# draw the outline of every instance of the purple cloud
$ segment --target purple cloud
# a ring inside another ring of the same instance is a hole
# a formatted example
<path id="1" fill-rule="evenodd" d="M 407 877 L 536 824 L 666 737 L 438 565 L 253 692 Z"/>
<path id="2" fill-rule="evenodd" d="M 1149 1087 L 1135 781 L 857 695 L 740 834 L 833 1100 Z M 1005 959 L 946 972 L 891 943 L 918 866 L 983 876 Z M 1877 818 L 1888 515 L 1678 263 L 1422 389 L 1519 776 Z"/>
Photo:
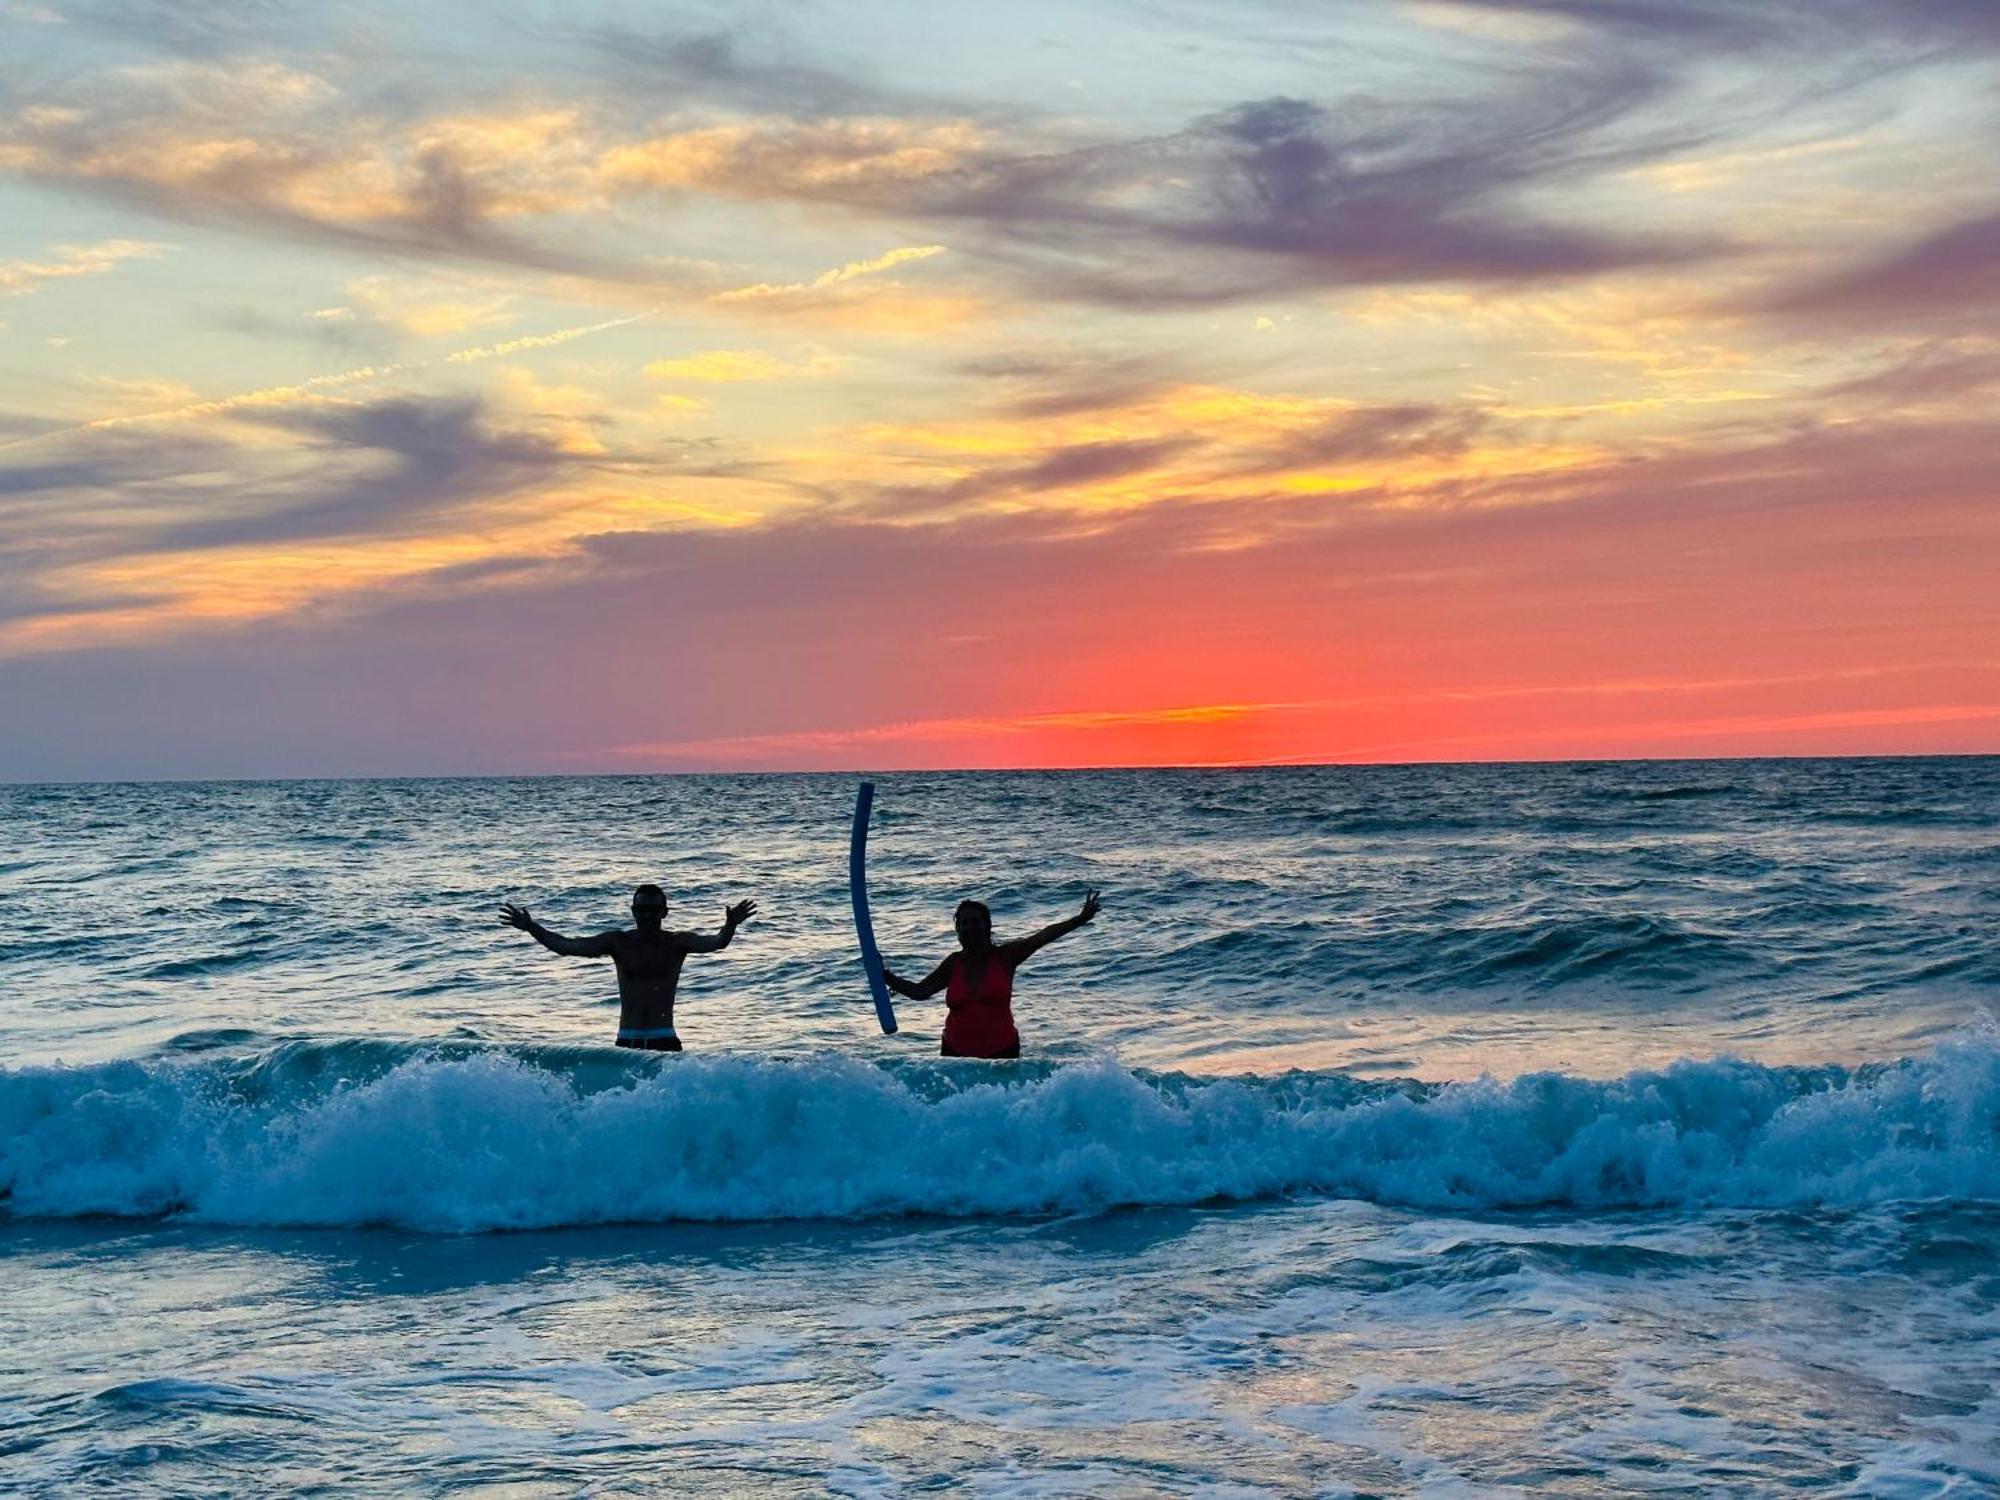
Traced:
<path id="1" fill-rule="evenodd" d="M 1780 292 L 1765 303 L 1766 309 L 1785 314 L 1858 321 L 1945 321 L 1960 331 L 2000 310 L 2000 212 L 1967 219 L 1923 238 L 1893 254 L 1800 289 Z"/>

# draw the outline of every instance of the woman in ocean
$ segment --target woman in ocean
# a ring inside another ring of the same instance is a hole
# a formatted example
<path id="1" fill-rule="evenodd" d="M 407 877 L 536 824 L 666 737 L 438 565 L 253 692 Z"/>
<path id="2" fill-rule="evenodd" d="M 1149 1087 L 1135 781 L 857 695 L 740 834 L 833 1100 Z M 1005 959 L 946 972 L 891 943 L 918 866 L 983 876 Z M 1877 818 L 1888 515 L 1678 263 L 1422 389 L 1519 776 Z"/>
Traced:
<path id="1" fill-rule="evenodd" d="M 1021 1044 L 1011 1011 L 1013 973 L 1031 954 L 1093 920 L 1101 906 L 1097 890 L 1088 892 L 1078 914 L 1022 938 L 996 944 L 993 940 L 990 911 L 984 903 L 968 899 L 958 904 L 953 923 L 961 948 L 948 956 L 923 980 L 914 984 L 886 970 L 883 977 L 890 989 L 909 999 L 927 999 L 944 990 L 948 1009 L 940 1050 L 943 1056 L 986 1058 L 1018 1058 Z"/>

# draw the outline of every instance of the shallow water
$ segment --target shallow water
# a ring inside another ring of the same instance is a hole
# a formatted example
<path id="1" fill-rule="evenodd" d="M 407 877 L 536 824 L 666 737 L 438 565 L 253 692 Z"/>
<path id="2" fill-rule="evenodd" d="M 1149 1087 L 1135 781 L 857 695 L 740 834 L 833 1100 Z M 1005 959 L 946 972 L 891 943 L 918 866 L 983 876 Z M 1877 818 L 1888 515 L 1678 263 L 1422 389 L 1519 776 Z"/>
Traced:
<path id="1" fill-rule="evenodd" d="M 1022 971 L 1016 1002 L 1030 1057 L 1014 1066 L 936 1060 L 936 1007 L 882 1038 L 857 972 L 844 898 L 850 778 L 778 777 L 0 788 L 0 1189 L 0 1483 L 38 1494 L 260 1491 L 892 1493 L 953 1485 L 995 1494 L 1714 1493 L 1988 1494 L 2000 1487 L 2000 1044 L 1982 1018 L 2000 980 L 2000 761 L 1990 759 L 882 777 L 872 867 L 878 931 L 905 970 L 941 957 L 959 895 L 990 898 L 1002 935 L 1061 916 L 1089 885 L 1106 889 L 1105 916 Z M 690 927 L 747 893 L 763 910 L 726 954 L 689 961 L 678 1058 L 610 1050 L 609 966 L 556 959 L 491 920 L 505 897 L 572 933 L 611 925 L 639 879 L 659 879 Z"/>

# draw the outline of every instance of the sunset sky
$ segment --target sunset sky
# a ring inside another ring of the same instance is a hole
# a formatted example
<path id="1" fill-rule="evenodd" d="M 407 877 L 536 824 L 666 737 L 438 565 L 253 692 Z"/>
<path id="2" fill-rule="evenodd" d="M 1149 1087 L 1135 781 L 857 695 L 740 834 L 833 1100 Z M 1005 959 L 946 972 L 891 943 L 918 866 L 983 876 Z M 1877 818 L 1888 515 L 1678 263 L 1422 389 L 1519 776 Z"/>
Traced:
<path id="1" fill-rule="evenodd" d="M 1163 0 L 995 4 L 429 5 L 0 0 L 0 779 L 2000 751 L 2000 7 L 1985 0 Z"/>

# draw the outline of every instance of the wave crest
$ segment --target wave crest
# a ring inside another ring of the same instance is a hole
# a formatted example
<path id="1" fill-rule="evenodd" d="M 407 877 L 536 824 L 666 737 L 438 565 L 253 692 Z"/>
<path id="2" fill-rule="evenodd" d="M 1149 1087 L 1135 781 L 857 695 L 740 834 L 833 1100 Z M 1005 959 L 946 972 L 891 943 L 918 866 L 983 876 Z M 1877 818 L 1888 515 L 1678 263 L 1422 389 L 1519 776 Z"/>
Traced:
<path id="1" fill-rule="evenodd" d="M 1685 1062 L 1604 1082 L 1550 1073 L 1446 1085 L 1368 1082 L 1335 1072 L 1232 1079 L 1136 1073 L 1107 1060 L 1008 1067 L 720 1057 L 638 1058 L 596 1050 L 440 1050 L 381 1043 L 293 1044 L 247 1058 L 195 1058 L 0 1071 L 0 1191 L 14 1216 L 174 1217 L 240 1225 L 390 1225 L 454 1232 L 625 1222 L 1028 1213 L 1316 1194 L 1427 1208 L 1862 1205 L 1904 1199 L 2000 1199 L 2000 1044 L 1985 1032 L 1949 1041 L 1927 1057 L 1854 1070 L 1773 1068 L 1740 1061 Z"/>

